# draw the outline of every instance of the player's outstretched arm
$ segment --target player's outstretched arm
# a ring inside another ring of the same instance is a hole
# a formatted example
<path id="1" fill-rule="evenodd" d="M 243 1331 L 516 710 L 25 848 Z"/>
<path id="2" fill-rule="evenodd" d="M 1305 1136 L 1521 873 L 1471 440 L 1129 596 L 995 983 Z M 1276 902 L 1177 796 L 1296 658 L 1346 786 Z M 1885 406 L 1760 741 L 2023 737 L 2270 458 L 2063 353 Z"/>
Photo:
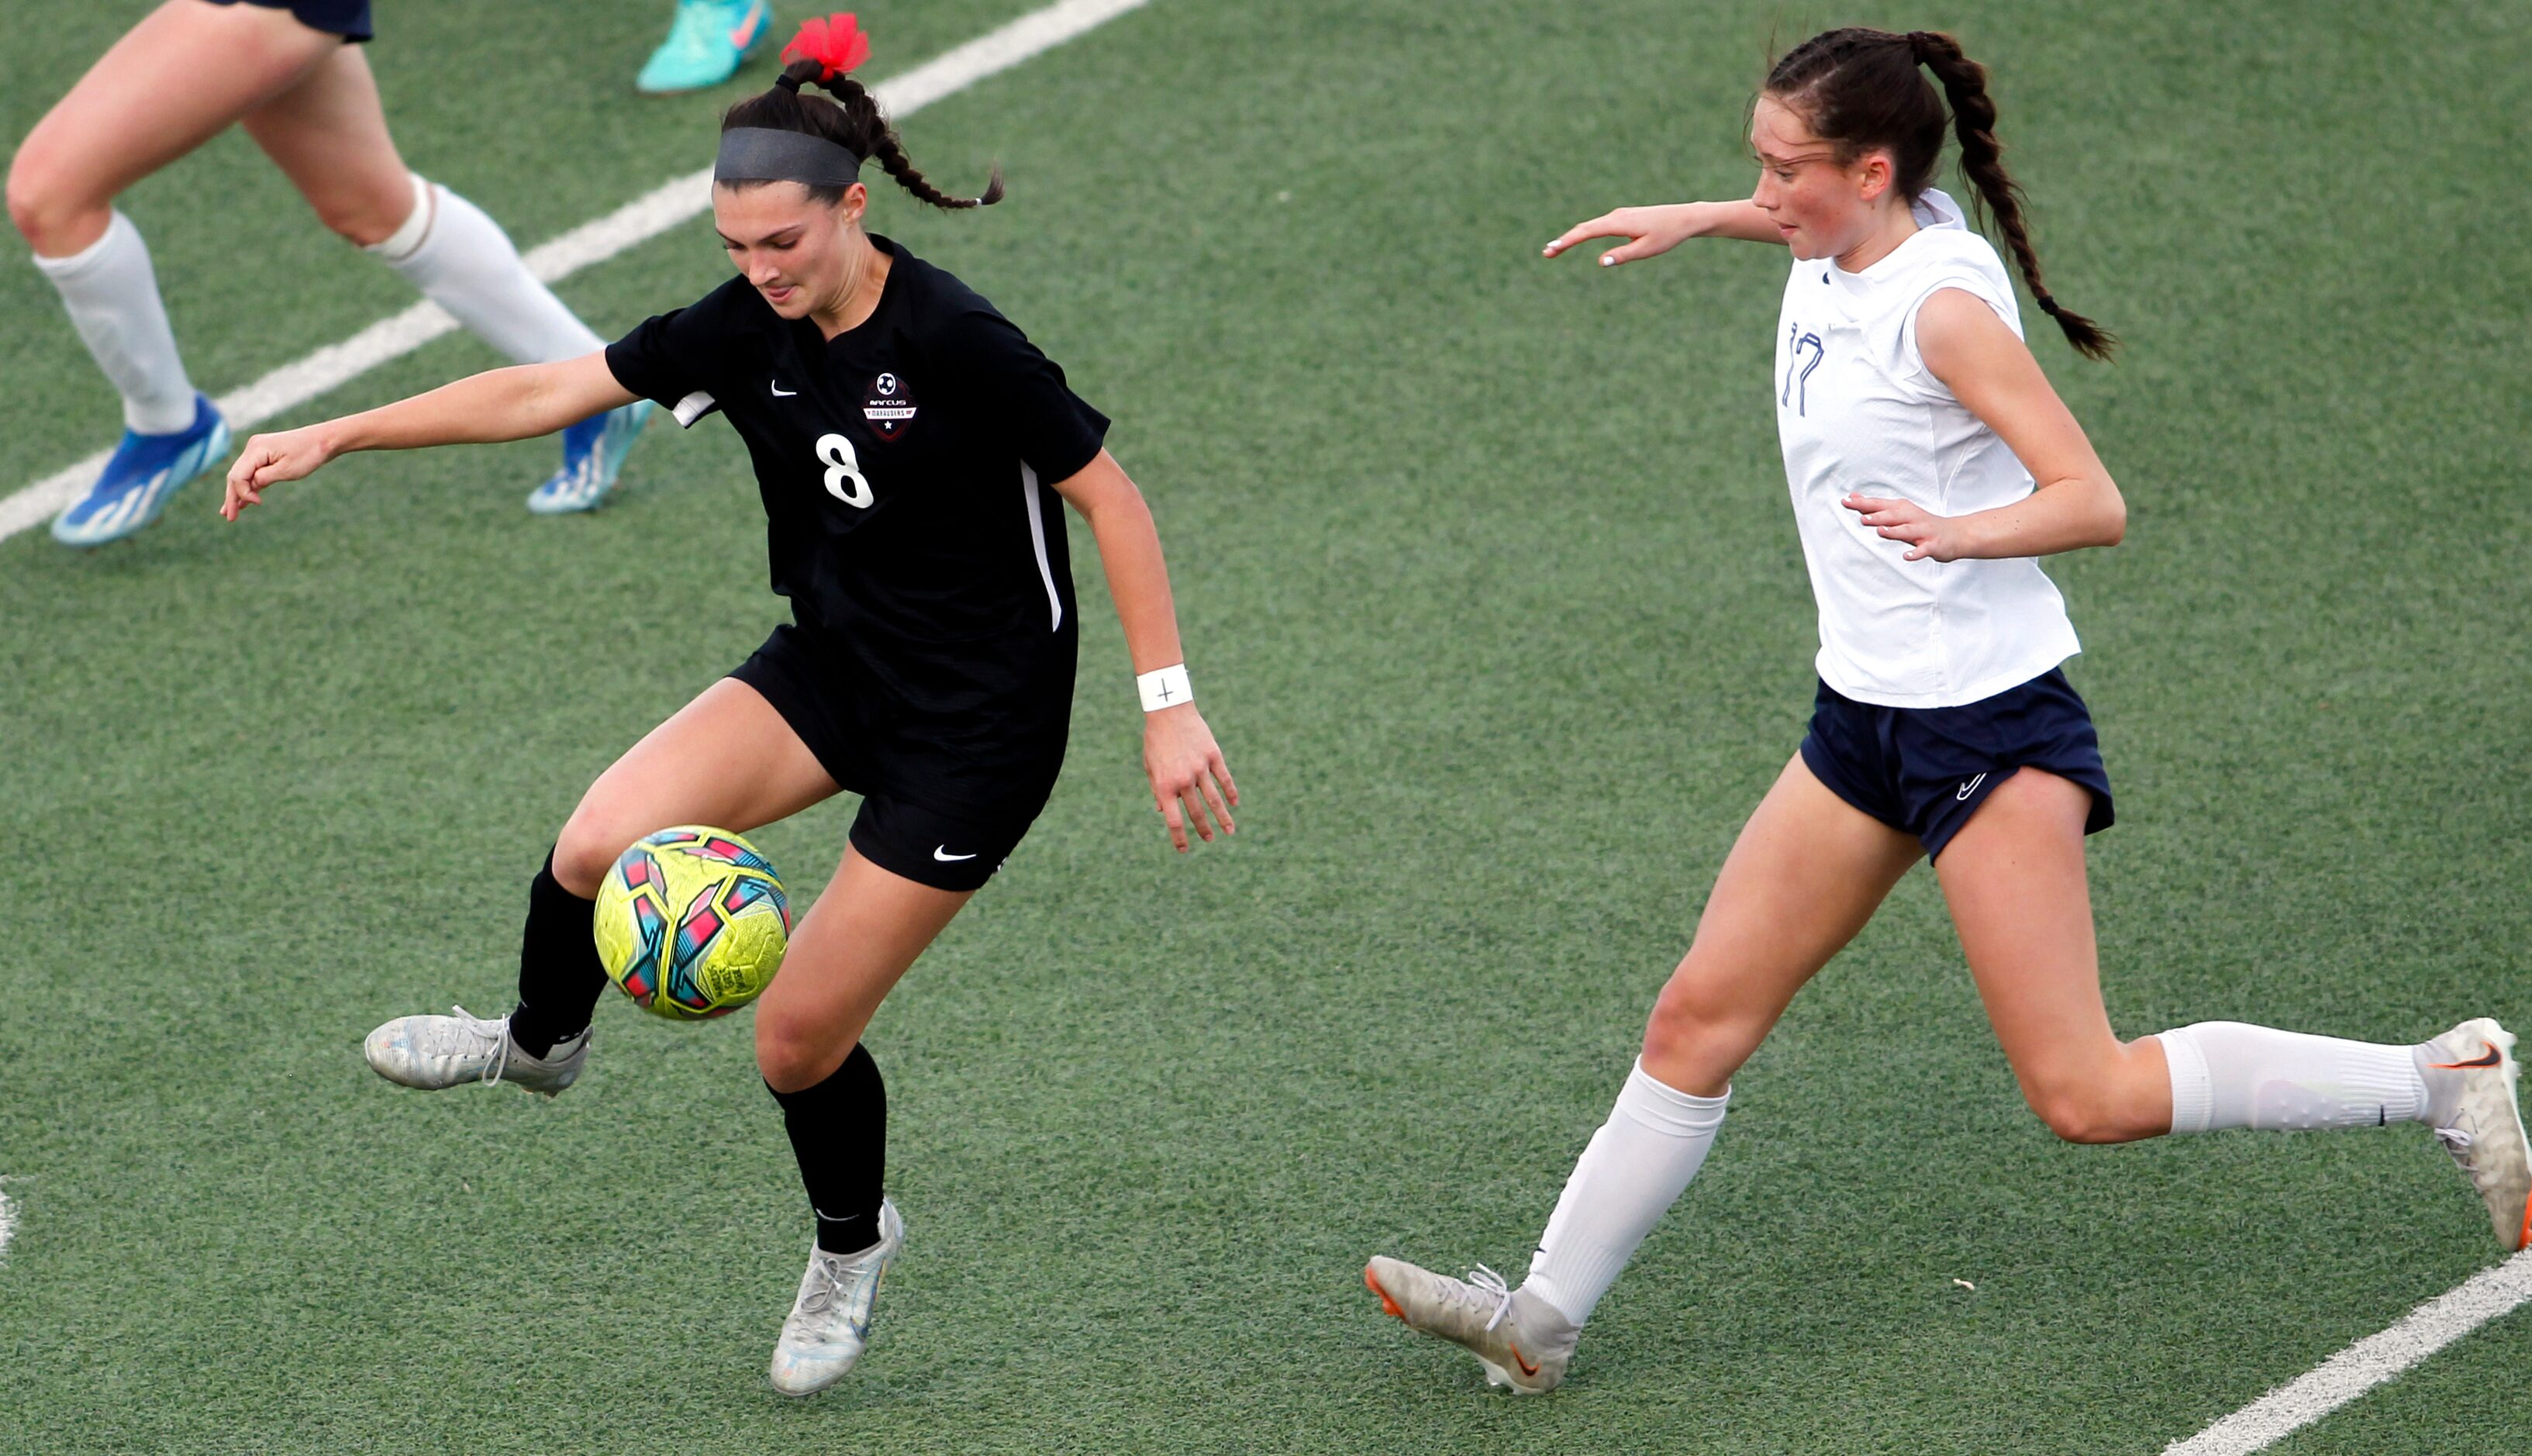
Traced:
<path id="1" fill-rule="evenodd" d="M 1112 455 L 1103 449 L 1085 468 L 1053 487 L 1091 526 L 1137 675 L 1180 665 L 1183 659 L 1169 581 L 1156 527 L 1144 497 Z M 1217 825 L 1224 834 L 1236 832 L 1230 810 L 1239 802 L 1237 788 L 1213 734 L 1191 700 L 1145 713 L 1145 763 L 1155 800 L 1179 852 L 1188 851 L 1188 828 L 1209 843 Z"/>
<path id="2" fill-rule="evenodd" d="M 1579 224 L 1545 246 L 1542 256 L 1552 259 L 1580 243 L 1599 238 L 1622 237 L 1629 241 L 1603 254 L 1598 262 L 1605 266 L 1658 256 L 1694 237 L 1710 236 L 1782 244 L 1783 237 L 1771 218 L 1747 199 L 1727 202 L 1703 202 L 1619 208 Z"/>
<path id="3" fill-rule="evenodd" d="M 262 490 L 273 484 L 305 478 L 337 455 L 358 450 L 414 448 L 446 443 L 506 441 L 548 435 L 597 414 L 632 403 L 636 397 L 616 380 L 602 351 L 572 359 L 486 372 L 379 408 L 289 431 L 250 437 L 229 472 L 221 515 L 233 521 L 246 507 L 260 503 Z"/>

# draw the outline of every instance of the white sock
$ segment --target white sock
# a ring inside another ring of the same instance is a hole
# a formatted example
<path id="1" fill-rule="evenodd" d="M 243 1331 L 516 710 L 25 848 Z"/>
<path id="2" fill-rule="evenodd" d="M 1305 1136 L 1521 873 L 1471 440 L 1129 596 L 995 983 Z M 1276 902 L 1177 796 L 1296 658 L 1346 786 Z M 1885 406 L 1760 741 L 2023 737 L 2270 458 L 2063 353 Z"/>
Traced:
<path id="1" fill-rule="evenodd" d="M 516 249 L 499 225 L 460 195 L 414 175 L 415 210 L 388 239 L 367 248 L 481 338 L 517 363 L 544 363 L 581 356 L 598 350 L 604 342 L 529 271 Z"/>
<path id="2" fill-rule="evenodd" d="M 2171 1077 L 2174 1134 L 2236 1128 L 2290 1130 L 2378 1126 L 2396 1121 L 2423 1121 L 2428 1115 L 2426 1088 L 2411 1047 L 2359 1042 L 2216 1020 L 2159 1033 Z"/>
<path id="3" fill-rule="evenodd" d="M 95 362 L 123 396 L 126 427 L 140 434 L 164 435 L 186 431 L 196 419 L 196 392 L 185 372 L 157 287 L 147 246 L 130 219 L 116 209 L 102 238 L 70 258 L 33 257 L 36 266 L 50 278 Z"/>
<path id="4" fill-rule="evenodd" d="M 1644 1238 L 1698 1170 L 1722 1122 L 1730 1093 L 1705 1098 L 1674 1090 L 1648 1075 L 1638 1059 L 1608 1118 L 1582 1154 L 1547 1224 L 1523 1285 L 1582 1325 Z"/>

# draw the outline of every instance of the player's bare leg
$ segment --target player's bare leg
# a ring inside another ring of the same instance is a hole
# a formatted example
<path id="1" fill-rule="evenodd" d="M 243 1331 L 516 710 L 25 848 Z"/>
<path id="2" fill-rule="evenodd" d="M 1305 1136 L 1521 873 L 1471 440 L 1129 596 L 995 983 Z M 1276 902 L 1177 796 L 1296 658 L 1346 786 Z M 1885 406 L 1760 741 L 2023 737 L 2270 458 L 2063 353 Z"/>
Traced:
<path id="1" fill-rule="evenodd" d="M 2471 1181 L 2503 1249 L 2519 1250 L 2532 1240 L 2532 1144 L 2520 1116 L 2512 1035 L 2491 1018 L 2473 1019 L 2421 1045 L 2368 1043 L 2237 1022 L 2204 1022 L 2122 1043 L 2113 1035 L 2101 1001 L 2084 863 L 2083 830 L 2090 793 L 2062 778 L 2026 768 L 2000 784 L 1937 860 L 1938 874 L 1998 1038 L 2032 1106 L 2059 1136 L 2079 1142 L 2109 1142 L 2228 1128 L 2291 1131 L 2426 1123 Z"/>
<path id="2" fill-rule="evenodd" d="M 673 824 L 700 823 L 743 833 L 787 817 L 836 794 L 838 786 L 779 713 L 754 687 L 724 676 L 619 756 L 587 790 L 560 833 L 554 855 L 555 879 L 575 896 L 593 899 L 608 866 L 638 839 Z"/>
<path id="3" fill-rule="evenodd" d="M 521 961 L 519 1003 L 508 1017 L 485 1019 L 466 1013 L 400 1017 L 375 1028 L 365 1041 L 365 1057 L 380 1076 L 401 1085 L 432 1090 L 476 1082 L 505 1081 L 551 1096 L 572 1085 L 587 1058 L 592 1012 L 606 983 L 589 933 L 594 900 L 604 875 L 625 848 L 644 836 L 671 825 L 699 823 L 743 833 L 831 797 L 838 787 L 780 716 L 756 690 L 732 678 L 719 680 L 620 757 L 585 793 L 532 888 Z"/>
<path id="4" fill-rule="evenodd" d="M 94 361 L 122 397 L 124 432 L 99 475 L 53 522 L 52 535 L 66 546 L 94 547 L 138 533 L 156 519 L 186 483 L 220 462 L 231 439 L 226 420 L 190 380 L 161 299 L 149 251 L 138 227 L 113 206 L 126 188 L 199 146 L 265 99 L 286 90 L 340 43 L 273 8 L 171 0 L 127 31 L 35 127 L 14 156 L 7 183 L 8 209 Z"/>
<path id="5" fill-rule="evenodd" d="M 1582 1324 L 1639 1244 L 1699 1167 L 1722 1117 L 1730 1080 L 1808 980 L 1855 935 L 1921 852 L 1915 840 L 1856 810 L 1821 785 L 1797 756 L 1749 820 L 1719 874 L 1690 951 L 1655 1001 L 1639 1064 L 1565 1187 L 1523 1286 L 1514 1290 L 1482 1265 L 1462 1281 L 1385 1255 L 1371 1260 L 1364 1277 L 1390 1314 L 1476 1353 L 1490 1382 L 1528 1394 L 1552 1389 L 1563 1378 Z"/>
<path id="6" fill-rule="evenodd" d="M 292 182 L 326 227 L 365 249 L 383 242 L 408 220 L 416 204 L 411 175 L 391 137 L 373 73 L 359 46 L 337 45 L 288 88 L 243 116 L 242 128 Z"/>
<path id="7" fill-rule="evenodd" d="M 888 1267 L 903 1244 L 903 1224 L 893 1204 L 883 1196 L 886 1097 L 877 1068 L 859 1042 L 880 1003 L 975 892 L 940 890 L 894 874 L 848 848 L 834 879 L 801 920 L 777 979 L 758 1002 L 756 1035 L 759 1068 L 781 1105 L 820 1231 L 770 1366 L 770 1380 L 784 1395 L 805 1396 L 827 1388 L 847 1373 L 866 1346 L 874 1299 Z"/>
<path id="8" fill-rule="evenodd" d="M 283 10 L 255 5 L 208 5 L 197 0 L 170 0 L 144 18 L 100 57 L 22 143 L 9 173 L 8 198 L 12 220 L 41 258 L 69 257 L 96 243 L 108 229 L 113 200 L 127 188 L 197 148 L 259 105 L 287 91 L 343 44 L 341 37 L 314 30 Z"/>
<path id="9" fill-rule="evenodd" d="M 547 363 L 593 353 L 603 343 L 527 266 L 510 238 L 494 220 L 451 189 L 409 172 L 391 138 L 374 76 L 361 47 L 340 46 L 291 87 L 245 116 L 244 129 L 289 177 L 327 227 L 372 254 L 514 363 Z M 653 406 L 637 402 L 568 426 L 562 433 L 564 467 L 541 486 L 530 506 L 545 513 L 592 508 L 608 494 Z"/>
<path id="10" fill-rule="evenodd" d="M 2060 1136 L 2077 1142 L 2117 1142 L 2162 1135 L 2171 1128 L 2171 1087 L 2161 1043 L 2152 1035 L 2124 1044 L 2113 1034 L 2101 996 L 2086 867 L 2084 829 L 2092 801 L 2089 789 L 2055 775 L 2025 768 L 1996 786 L 1937 858 L 1934 865 L 1990 1021 L 2031 1108 Z"/>

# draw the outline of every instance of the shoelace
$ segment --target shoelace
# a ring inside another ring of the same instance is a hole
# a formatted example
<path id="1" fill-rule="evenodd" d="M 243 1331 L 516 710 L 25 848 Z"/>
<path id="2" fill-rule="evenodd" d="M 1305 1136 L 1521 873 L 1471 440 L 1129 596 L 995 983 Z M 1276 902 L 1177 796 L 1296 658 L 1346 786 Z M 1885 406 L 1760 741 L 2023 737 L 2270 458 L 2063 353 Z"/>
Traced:
<path id="1" fill-rule="evenodd" d="M 1503 1276 L 1489 1267 L 1479 1264 L 1469 1270 L 1466 1280 L 1466 1286 L 1494 1301 L 1495 1307 L 1483 1329 L 1491 1333 L 1508 1314 L 1512 1300 L 1512 1292 Z"/>
<path id="2" fill-rule="evenodd" d="M 842 1256 L 830 1254 L 821 1251 L 813 1260 L 813 1267 L 820 1277 L 815 1287 L 799 1299 L 799 1309 L 812 1313 L 824 1313 L 842 1293 L 845 1283 L 844 1271 L 847 1261 Z"/>
<path id="3" fill-rule="evenodd" d="M 2434 1130 L 2434 1136 L 2455 1162 L 2466 1171 L 2470 1171 L 2473 1136 L 2469 1131 L 2458 1127 L 2439 1127 Z"/>
<path id="4" fill-rule="evenodd" d="M 496 1044 L 493 1058 L 480 1078 L 483 1083 L 494 1083 L 501 1080 L 505 1072 L 510 1045 L 505 1019 L 498 1020 L 486 1020 L 469 1013 L 461 1006 L 453 1005 L 452 1010 L 470 1034 L 491 1040 Z"/>

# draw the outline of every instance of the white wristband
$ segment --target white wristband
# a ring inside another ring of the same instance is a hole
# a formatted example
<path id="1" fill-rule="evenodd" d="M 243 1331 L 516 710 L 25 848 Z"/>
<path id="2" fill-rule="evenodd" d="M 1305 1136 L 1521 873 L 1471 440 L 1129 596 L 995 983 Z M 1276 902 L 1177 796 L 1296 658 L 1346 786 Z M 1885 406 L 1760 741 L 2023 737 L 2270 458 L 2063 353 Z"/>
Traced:
<path id="1" fill-rule="evenodd" d="M 1138 675 L 1136 681 L 1144 712 L 1149 713 L 1192 701 L 1191 683 L 1185 667 L 1182 663 L 1166 667 Z"/>

